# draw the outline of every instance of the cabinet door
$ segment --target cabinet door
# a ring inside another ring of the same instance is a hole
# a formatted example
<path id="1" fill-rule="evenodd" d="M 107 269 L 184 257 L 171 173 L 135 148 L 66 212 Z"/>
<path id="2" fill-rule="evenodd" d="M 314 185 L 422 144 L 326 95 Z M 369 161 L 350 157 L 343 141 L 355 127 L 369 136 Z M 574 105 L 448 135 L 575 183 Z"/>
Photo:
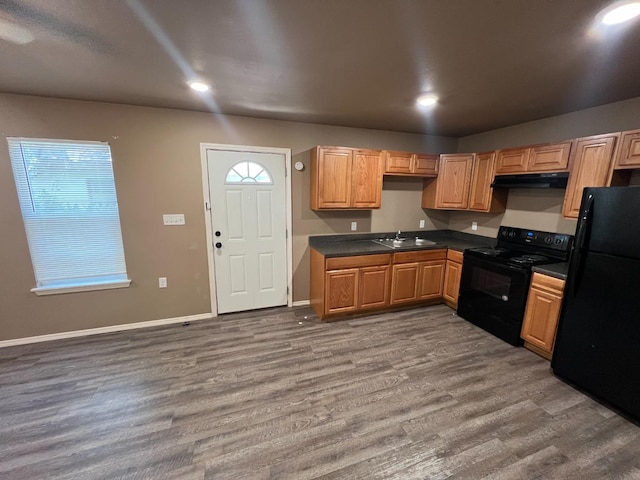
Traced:
<path id="1" fill-rule="evenodd" d="M 563 217 L 578 218 L 579 212 L 584 187 L 597 187 L 606 186 L 614 150 L 619 134 L 611 134 L 582 138 L 577 140 L 575 148 L 571 155 L 573 159 L 572 168 L 567 187 L 563 207 Z"/>
<path id="2" fill-rule="evenodd" d="M 327 271 L 325 278 L 325 314 L 353 311 L 357 309 L 358 286 L 359 280 L 359 268 L 350 269 Z"/>
<path id="3" fill-rule="evenodd" d="M 496 167 L 495 174 L 509 174 L 526 173 L 529 159 L 530 148 L 513 148 L 511 149 L 507 149 L 499 150 L 497 154 Z"/>
<path id="4" fill-rule="evenodd" d="M 320 148 L 317 154 L 317 163 L 312 174 L 317 176 L 315 189 L 312 189 L 312 209 L 327 209 L 348 208 L 351 206 L 352 164 L 352 150 L 346 149 Z M 317 197 L 317 202 L 314 206 L 314 190 Z"/>
<path id="5" fill-rule="evenodd" d="M 414 158 L 412 172 L 418 175 L 425 176 L 437 176 L 438 172 L 438 164 L 439 156 L 435 155 L 417 154 Z"/>
<path id="6" fill-rule="evenodd" d="M 451 209 L 467 209 L 469 201 L 469 191 L 473 162 L 475 154 L 446 154 L 440 156 L 440 172 L 437 179 L 436 204 L 436 208 Z"/>
<path id="7" fill-rule="evenodd" d="M 388 151 L 385 156 L 385 173 L 408 174 L 412 174 L 412 166 L 414 154 L 407 152 L 394 152 Z"/>
<path id="8" fill-rule="evenodd" d="M 531 148 L 528 164 L 528 171 L 533 172 L 543 172 L 564 171 L 568 171 L 569 158 L 572 142 L 567 142 L 559 144 L 535 146 Z"/>
<path id="9" fill-rule="evenodd" d="M 382 182 L 382 167 L 381 169 L 382 152 L 369 150 L 356 150 L 353 154 L 353 159 L 351 177 L 351 206 L 355 208 L 379 208 L 381 204 Z"/>
<path id="10" fill-rule="evenodd" d="M 358 309 L 378 308 L 383 307 L 389 304 L 389 274 L 390 270 L 388 265 L 386 266 L 365 267 L 360 269 L 360 276 L 359 280 L 360 286 L 358 305 Z"/>
<path id="11" fill-rule="evenodd" d="M 564 281 L 535 273 L 529 293 L 521 335 L 524 341 L 532 345 L 538 353 L 549 359 L 552 353 L 562 302 L 562 291 L 556 288 L 563 288 Z"/>
<path id="12" fill-rule="evenodd" d="M 415 262 L 414 263 L 398 264 L 393 265 L 390 304 L 398 304 L 402 303 L 413 302 L 418 299 L 418 295 L 419 263 Z"/>
<path id="13" fill-rule="evenodd" d="M 495 156 L 494 152 L 477 154 L 473 167 L 469 204 L 469 210 L 488 212 L 490 209 L 493 190 L 490 186 L 494 178 Z"/>
<path id="14" fill-rule="evenodd" d="M 618 154 L 615 165 L 616 168 L 636 168 L 640 167 L 640 130 L 622 132 L 621 143 L 621 147 Z"/>
<path id="15" fill-rule="evenodd" d="M 437 299 L 442 297 L 443 289 L 443 284 L 446 261 L 443 260 L 439 261 L 435 261 L 421 262 L 419 269 L 419 279 L 418 298 L 421 300 Z"/>
<path id="16" fill-rule="evenodd" d="M 462 264 L 447 259 L 446 265 L 444 282 L 443 293 L 443 297 L 446 303 L 453 308 L 457 308 L 461 276 L 462 268 Z"/>

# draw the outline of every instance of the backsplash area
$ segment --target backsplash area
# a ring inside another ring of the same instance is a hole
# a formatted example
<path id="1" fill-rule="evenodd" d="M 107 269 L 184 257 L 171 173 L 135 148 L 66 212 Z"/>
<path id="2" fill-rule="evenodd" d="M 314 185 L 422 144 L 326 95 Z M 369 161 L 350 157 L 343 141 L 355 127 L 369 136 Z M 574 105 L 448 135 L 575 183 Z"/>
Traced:
<path id="1" fill-rule="evenodd" d="M 501 214 L 487 214 L 472 212 L 450 212 L 448 229 L 488 236 L 495 237 L 501 225 L 567 234 L 575 234 L 576 220 L 564 218 L 562 216 L 562 206 L 565 193 L 564 189 L 554 190 L 510 189 L 506 211 Z M 472 222 L 478 222 L 478 231 L 472 231 Z"/>

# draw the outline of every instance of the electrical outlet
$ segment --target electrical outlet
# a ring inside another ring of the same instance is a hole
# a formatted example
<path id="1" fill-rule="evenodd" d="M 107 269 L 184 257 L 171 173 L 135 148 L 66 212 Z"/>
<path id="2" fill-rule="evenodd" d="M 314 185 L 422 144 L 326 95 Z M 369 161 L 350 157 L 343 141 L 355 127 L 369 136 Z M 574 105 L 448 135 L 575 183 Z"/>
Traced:
<path id="1" fill-rule="evenodd" d="M 185 225 L 185 218 L 184 214 L 164 214 L 163 217 L 163 224 L 166 225 Z"/>
<path id="2" fill-rule="evenodd" d="M 419 221 L 419 228 L 425 228 L 425 220 L 423 219 Z"/>
<path id="3" fill-rule="evenodd" d="M 167 288 L 167 278 L 165 277 L 159 277 L 159 288 Z"/>
<path id="4" fill-rule="evenodd" d="M 351 222 L 351 231 L 356 231 L 357 229 L 357 222 Z"/>
<path id="5" fill-rule="evenodd" d="M 473 231 L 477 231 L 478 227 L 478 226 L 477 222 L 472 222 L 472 224 L 471 228 Z"/>

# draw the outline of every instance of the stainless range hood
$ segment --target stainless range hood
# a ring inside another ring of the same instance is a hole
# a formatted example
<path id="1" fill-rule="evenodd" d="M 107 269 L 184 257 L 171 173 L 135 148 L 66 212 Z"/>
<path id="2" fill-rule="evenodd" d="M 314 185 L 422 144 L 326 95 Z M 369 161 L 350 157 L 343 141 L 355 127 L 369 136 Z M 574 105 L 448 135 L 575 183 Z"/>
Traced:
<path id="1" fill-rule="evenodd" d="M 557 173 L 523 174 L 519 175 L 500 175 L 496 176 L 491 186 L 495 188 L 531 188 L 540 189 L 555 188 L 564 189 L 567 185 L 569 172 L 559 172 Z"/>

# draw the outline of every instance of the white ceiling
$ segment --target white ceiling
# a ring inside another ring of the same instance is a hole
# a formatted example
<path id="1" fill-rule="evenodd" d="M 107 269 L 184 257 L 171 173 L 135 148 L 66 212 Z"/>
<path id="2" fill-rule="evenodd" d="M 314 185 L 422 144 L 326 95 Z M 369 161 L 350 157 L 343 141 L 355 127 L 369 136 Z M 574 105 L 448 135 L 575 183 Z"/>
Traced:
<path id="1" fill-rule="evenodd" d="M 591 30 L 595 15 L 610 2 L 598 0 L 0 0 L 0 18 L 27 29 L 35 41 L 22 45 L 0 40 L 0 92 L 17 93 L 174 108 L 337 125 L 456 136 L 462 136 L 603 104 L 640 96 L 640 21 L 604 33 Z M 415 107 L 415 96 L 428 89 L 437 92 L 441 100 L 433 110 L 421 111 Z M 187 79 L 197 77 L 213 84 L 213 94 L 198 95 L 186 86 Z"/>

